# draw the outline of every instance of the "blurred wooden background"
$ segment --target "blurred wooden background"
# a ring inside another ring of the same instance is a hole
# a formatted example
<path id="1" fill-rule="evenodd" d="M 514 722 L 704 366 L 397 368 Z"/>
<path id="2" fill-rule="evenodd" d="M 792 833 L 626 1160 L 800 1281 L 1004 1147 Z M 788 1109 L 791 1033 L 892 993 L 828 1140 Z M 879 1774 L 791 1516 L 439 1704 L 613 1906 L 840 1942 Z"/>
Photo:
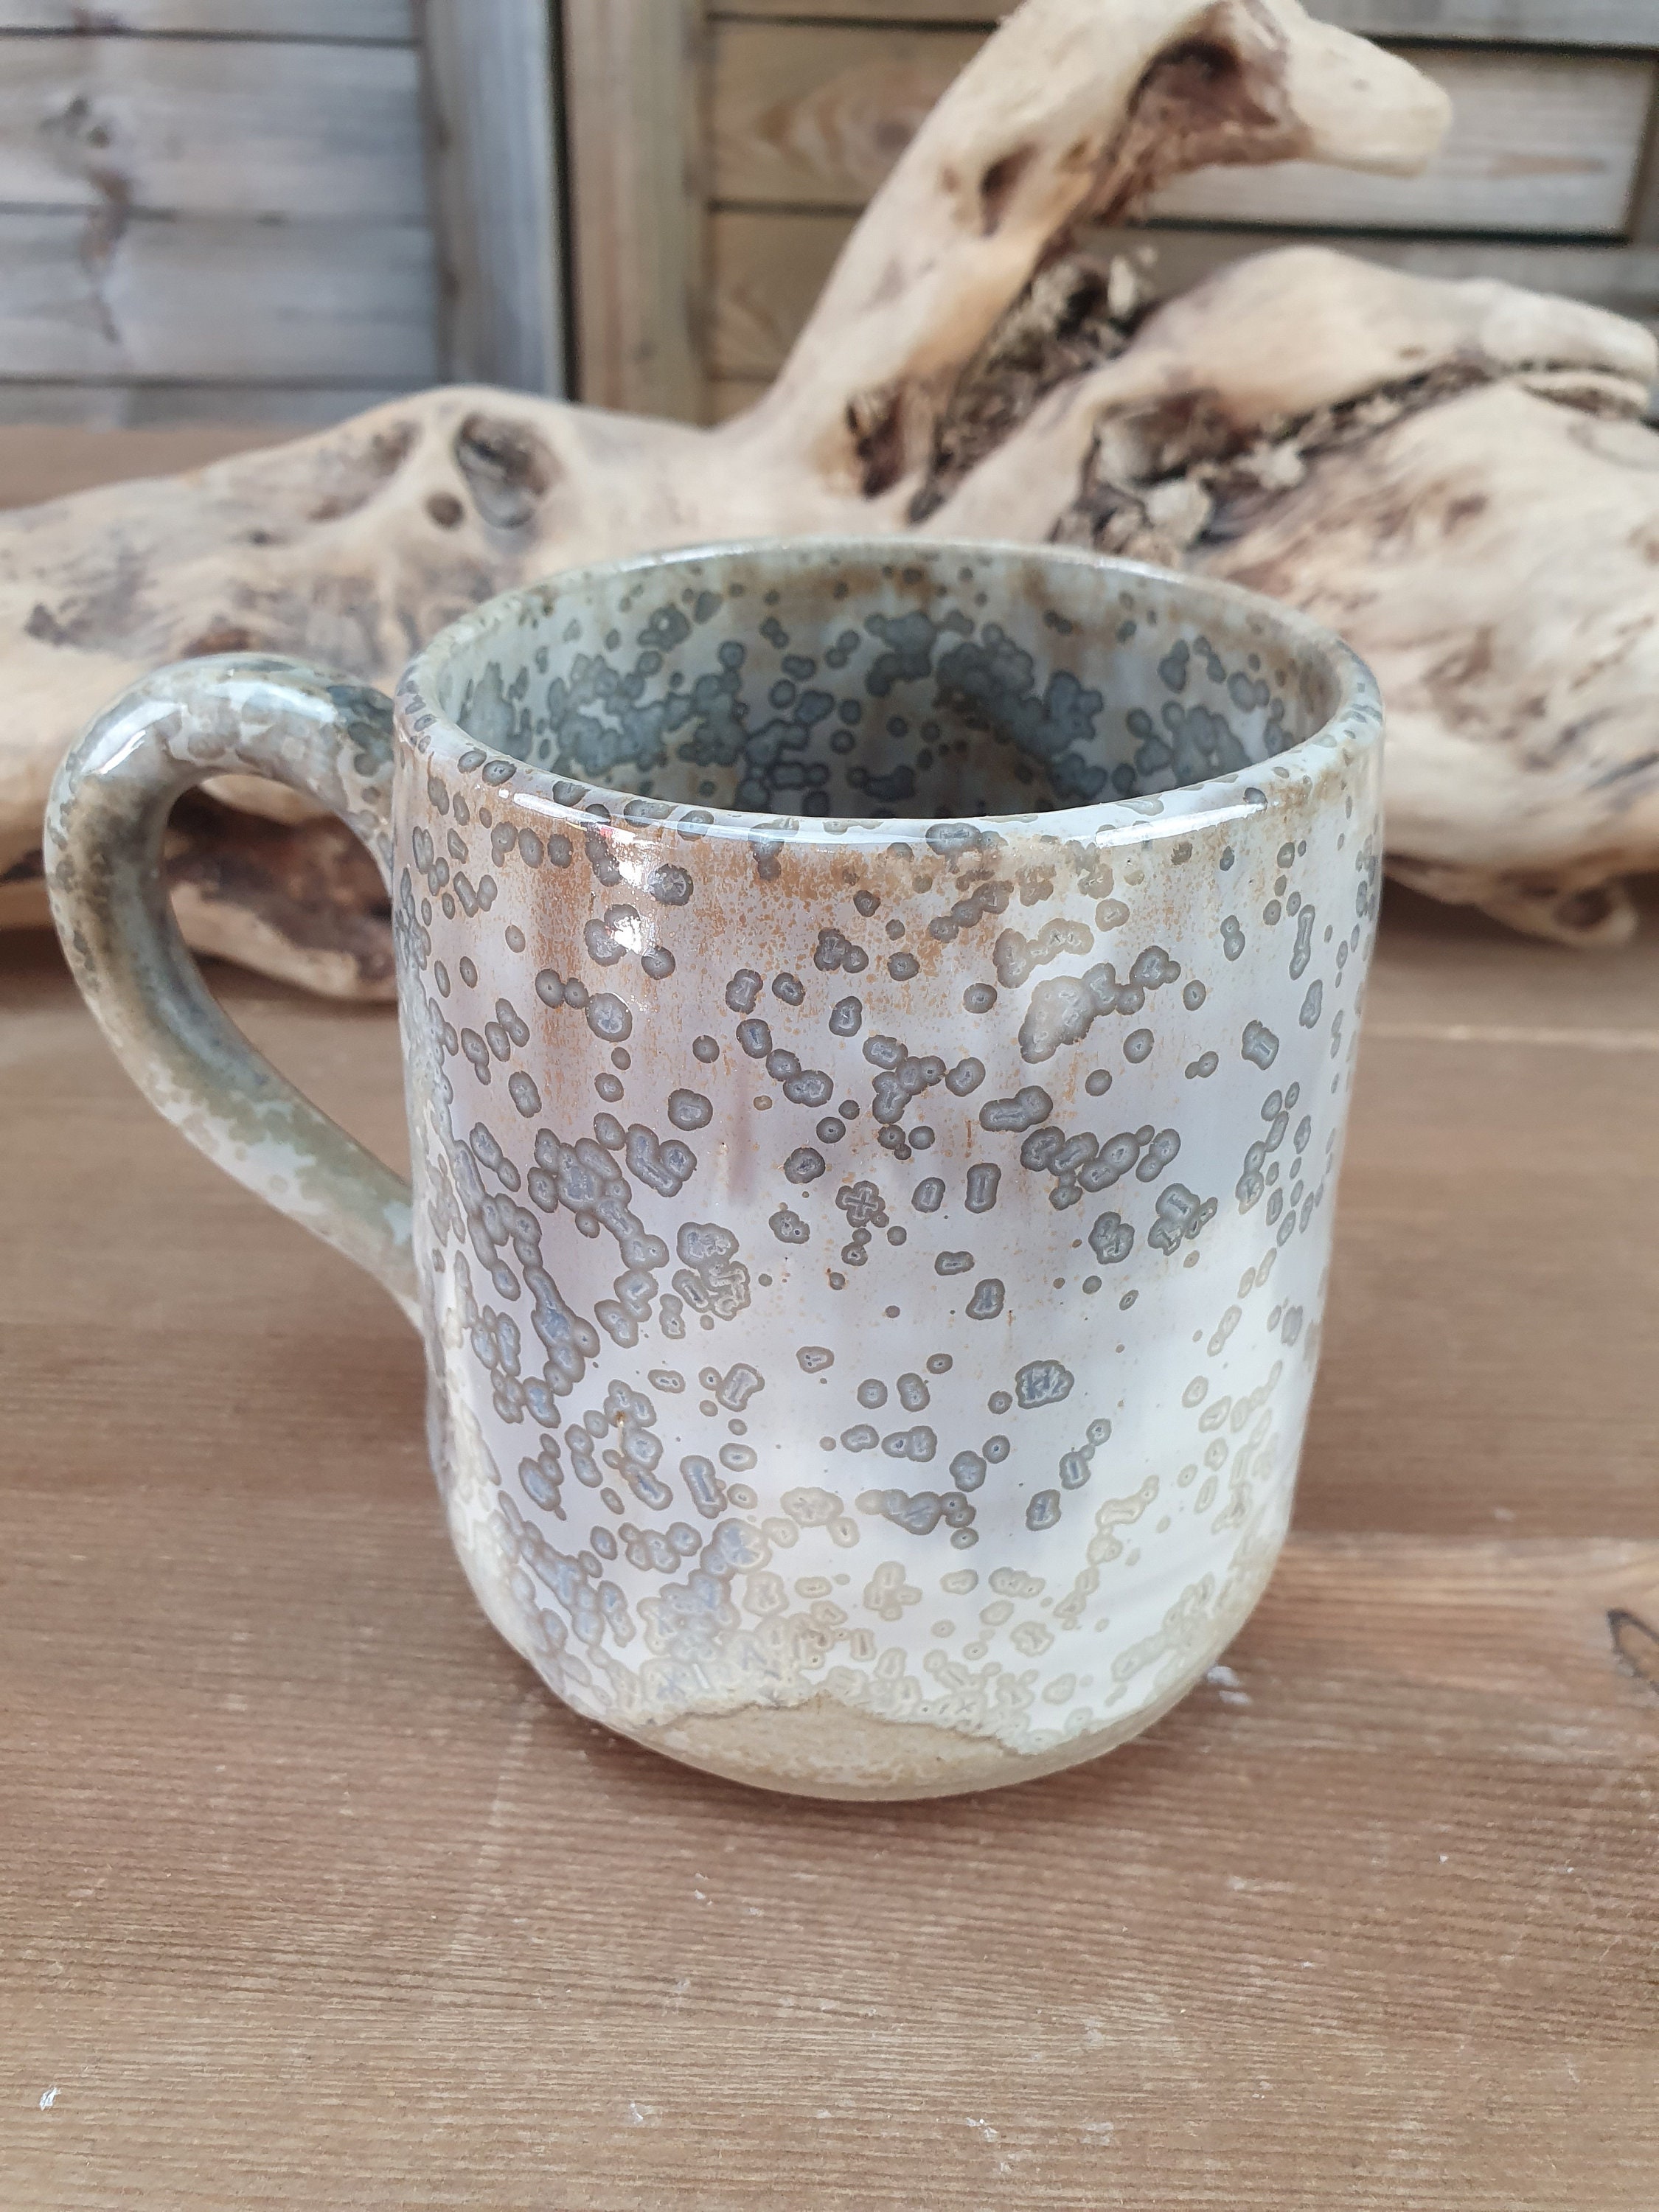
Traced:
<path id="1" fill-rule="evenodd" d="M 0 0 L 0 422 L 322 422 L 443 376 L 474 376 L 697 420 L 720 417 L 764 388 L 856 215 L 933 99 L 990 31 L 996 0 Z M 1401 46 L 1452 92 L 1458 119 L 1431 173 L 1407 181 L 1291 166 L 1196 175 L 1163 195 L 1132 241 L 1156 248 L 1160 289 L 1279 239 L 1315 235 L 1432 274 L 1494 273 L 1659 321 L 1659 0 L 1315 0 L 1314 12 Z"/>

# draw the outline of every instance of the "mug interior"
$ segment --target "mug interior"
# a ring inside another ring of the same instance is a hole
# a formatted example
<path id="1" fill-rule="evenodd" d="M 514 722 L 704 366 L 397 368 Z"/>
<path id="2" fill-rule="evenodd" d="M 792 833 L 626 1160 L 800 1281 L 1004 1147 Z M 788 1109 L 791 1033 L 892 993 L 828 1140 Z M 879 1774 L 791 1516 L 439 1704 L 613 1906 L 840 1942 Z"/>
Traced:
<path id="1" fill-rule="evenodd" d="M 428 697 L 476 744 L 560 777 L 661 803 L 782 816 L 888 818 L 1023 815 L 1163 794 L 1263 763 L 1317 733 L 1340 706 L 1341 675 L 1322 634 L 1252 595 L 1133 564 L 1045 548 L 938 543 L 799 540 L 684 552 L 573 573 L 483 608 L 426 657 Z"/>

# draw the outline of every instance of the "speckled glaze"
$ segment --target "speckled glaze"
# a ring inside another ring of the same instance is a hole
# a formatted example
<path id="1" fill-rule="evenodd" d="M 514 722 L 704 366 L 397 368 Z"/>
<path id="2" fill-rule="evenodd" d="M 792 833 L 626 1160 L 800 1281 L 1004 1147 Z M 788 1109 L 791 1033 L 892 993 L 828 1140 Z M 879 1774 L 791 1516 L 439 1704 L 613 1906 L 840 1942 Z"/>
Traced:
<path id="1" fill-rule="evenodd" d="M 749 545 L 627 562 L 506 596 L 446 630 L 407 672 L 391 732 L 385 702 L 290 664 L 233 657 L 165 670 L 104 716 L 59 777 L 50 830 L 53 902 L 82 987 L 137 1079 L 197 1144 L 416 1303 L 428 1354 L 431 1448 L 458 1554 L 499 1630 L 576 1709 L 691 1763 L 769 1786 L 839 1796 L 912 1796 L 1009 1782 L 1089 1757 L 1147 1726 L 1214 1661 L 1261 1593 L 1285 1529 L 1319 1337 L 1335 1181 L 1378 888 L 1380 709 L 1367 672 L 1337 641 L 1265 600 L 1133 565 L 1054 550 L 889 541 Z M 412 1267 L 408 1192 L 257 1060 L 212 1008 L 166 915 L 154 860 L 165 809 L 185 784 L 231 768 L 278 775 L 331 805 L 379 853 L 392 887 L 414 1169 Z"/>

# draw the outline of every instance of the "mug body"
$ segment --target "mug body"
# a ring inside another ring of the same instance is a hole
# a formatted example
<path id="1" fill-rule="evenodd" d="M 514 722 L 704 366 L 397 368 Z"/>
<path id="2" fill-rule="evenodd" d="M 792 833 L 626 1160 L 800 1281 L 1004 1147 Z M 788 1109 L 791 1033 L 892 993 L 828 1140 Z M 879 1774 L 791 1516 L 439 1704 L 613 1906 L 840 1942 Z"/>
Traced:
<path id="1" fill-rule="evenodd" d="M 1339 1158 L 1379 883 L 1379 708 L 1369 676 L 1335 640 L 1265 600 L 1199 580 L 1058 550 L 875 540 L 751 544 L 623 562 L 507 595 L 455 624 L 412 665 L 399 695 L 393 884 L 434 1460 L 455 1546 L 485 1611 L 559 1694 L 581 1712 L 697 1766 L 823 1796 L 910 1796 L 1003 1784 L 1094 1755 L 1149 1724 L 1214 1662 L 1261 1592 L 1285 1529 L 1320 1335 Z"/>

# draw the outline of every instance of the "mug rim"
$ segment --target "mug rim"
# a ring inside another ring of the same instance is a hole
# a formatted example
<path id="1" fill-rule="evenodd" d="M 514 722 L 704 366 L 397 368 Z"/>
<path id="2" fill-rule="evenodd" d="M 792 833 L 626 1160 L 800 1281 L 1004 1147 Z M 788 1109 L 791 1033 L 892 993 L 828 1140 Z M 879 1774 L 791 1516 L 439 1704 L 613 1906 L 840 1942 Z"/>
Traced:
<path id="1" fill-rule="evenodd" d="M 1309 788 L 1325 772 L 1382 738 L 1383 716 L 1380 690 L 1370 667 L 1339 635 L 1293 608 L 1243 586 L 1084 548 L 1008 540 L 934 538 L 919 533 L 857 534 L 833 532 L 707 541 L 582 563 L 496 594 L 446 625 L 408 662 L 395 693 L 397 726 L 422 757 L 437 756 L 461 773 L 483 772 L 484 781 L 560 819 L 592 827 L 598 821 L 653 834 L 684 823 L 687 834 L 843 851 L 954 826 L 987 836 L 1042 836 L 1108 845 L 1146 842 L 1249 819 Z M 549 614 L 561 593 L 593 583 L 733 556 L 759 558 L 783 550 L 854 559 L 1008 556 L 1176 587 L 1266 626 L 1285 647 L 1321 657 L 1336 684 L 1336 697 L 1319 726 L 1278 755 L 1158 793 L 1016 813 L 880 816 L 793 815 L 647 797 L 523 760 L 472 737 L 435 702 L 435 689 L 447 664 L 478 634 L 500 629 L 530 610 Z"/>

